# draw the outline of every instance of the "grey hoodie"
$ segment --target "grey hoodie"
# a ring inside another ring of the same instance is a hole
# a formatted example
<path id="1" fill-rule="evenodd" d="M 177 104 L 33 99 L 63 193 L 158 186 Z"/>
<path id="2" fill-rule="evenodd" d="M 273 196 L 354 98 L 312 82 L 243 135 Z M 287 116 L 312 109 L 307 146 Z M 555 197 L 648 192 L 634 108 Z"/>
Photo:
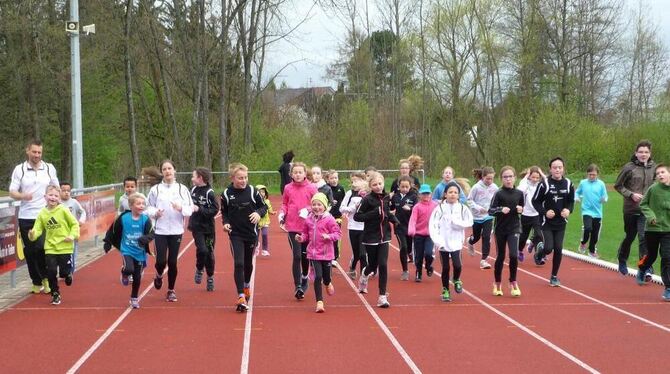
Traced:
<path id="1" fill-rule="evenodd" d="M 656 165 L 654 161 L 650 158 L 645 165 L 640 162 L 634 154 L 630 161 L 623 167 L 616 180 L 614 187 L 624 198 L 623 210 L 624 214 L 641 214 L 639 202 L 635 202 L 632 198 L 633 193 L 645 194 L 647 190 L 652 184 L 654 180 L 655 169 Z"/>

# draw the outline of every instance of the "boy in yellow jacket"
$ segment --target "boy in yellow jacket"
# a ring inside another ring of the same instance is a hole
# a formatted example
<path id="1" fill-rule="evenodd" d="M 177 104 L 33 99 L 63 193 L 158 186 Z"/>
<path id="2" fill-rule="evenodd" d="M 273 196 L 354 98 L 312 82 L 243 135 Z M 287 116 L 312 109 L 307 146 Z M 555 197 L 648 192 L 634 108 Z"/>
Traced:
<path id="1" fill-rule="evenodd" d="M 46 258 L 48 278 L 52 296 L 52 305 L 59 305 L 61 301 L 57 276 L 60 269 L 60 276 L 64 278 L 67 286 L 72 284 L 71 259 L 74 248 L 74 241 L 79 238 L 80 229 L 79 224 L 68 208 L 60 203 L 59 187 L 51 185 L 46 188 L 45 198 L 47 205 L 39 213 L 33 227 L 29 232 L 29 239 L 34 240 L 46 232 L 44 246 Z"/>

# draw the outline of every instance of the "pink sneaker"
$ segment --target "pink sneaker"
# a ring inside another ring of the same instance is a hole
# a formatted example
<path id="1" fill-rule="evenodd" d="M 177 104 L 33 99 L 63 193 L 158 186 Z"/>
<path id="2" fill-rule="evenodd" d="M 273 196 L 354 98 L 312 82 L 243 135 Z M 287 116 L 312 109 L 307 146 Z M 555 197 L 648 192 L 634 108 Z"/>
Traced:
<path id="1" fill-rule="evenodd" d="M 331 282 L 330 284 L 326 286 L 326 288 L 327 294 L 331 296 L 335 294 L 335 289 L 333 283 Z"/>

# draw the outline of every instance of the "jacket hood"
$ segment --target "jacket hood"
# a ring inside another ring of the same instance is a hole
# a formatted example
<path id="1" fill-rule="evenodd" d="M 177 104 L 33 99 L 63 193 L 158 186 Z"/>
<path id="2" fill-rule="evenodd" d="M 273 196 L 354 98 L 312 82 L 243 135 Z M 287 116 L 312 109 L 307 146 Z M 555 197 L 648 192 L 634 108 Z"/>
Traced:
<path id="1" fill-rule="evenodd" d="M 653 159 L 650 157 L 645 165 L 638 160 L 635 154 L 636 153 L 633 153 L 630 160 L 633 163 L 638 166 L 642 166 L 648 168 L 649 168 L 653 167 L 654 163 Z"/>

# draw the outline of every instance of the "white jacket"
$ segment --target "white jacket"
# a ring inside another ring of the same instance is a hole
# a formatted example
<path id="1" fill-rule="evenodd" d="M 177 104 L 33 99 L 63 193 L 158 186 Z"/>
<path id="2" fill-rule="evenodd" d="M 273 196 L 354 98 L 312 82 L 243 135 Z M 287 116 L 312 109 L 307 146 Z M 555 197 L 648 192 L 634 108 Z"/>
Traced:
<path id="1" fill-rule="evenodd" d="M 429 224 L 429 231 L 431 239 L 436 247 L 441 251 L 454 252 L 462 249 L 465 237 L 465 229 L 473 225 L 473 217 L 470 209 L 458 202 L 452 204 L 444 201 L 434 209 L 430 217 Z"/>
<path id="2" fill-rule="evenodd" d="M 538 186 L 540 182 L 539 182 L 534 185 L 531 184 L 525 176 L 520 182 L 517 188 L 524 193 L 524 205 L 522 213 L 523 216 L 534 217 L 539 215 L 532 203 L 532 199 Z"/>
<path id="3" fill-rule="evenodd" d="M 349 230 L 362 231 L 364 228 L 364 223 L 362 222 L 356 221 L 353 217 L 356 212 L 361 201 L 363 197 L 357 196 L 352 196 L 352 191 L 350 190 L 346 192 L 344 197 L 340 206 L 340 211 L 343 215 L 347 217 L 348 221 L 348 226 L 347 224 Z"/>
<path id="4" fill-rule="evenodd" d="M 177 182 L 169 184 L 162 182 L 151 187 L 147 197 L 147 203 L 146 214 L 155 219 L 155 233 L 159 235 L 179 235 L 184 233 L 184 218 L 191 216 L 193 207 L 190 191 L 187 187 Z M 181 205 L 181 212 L 172 207 L 172 203 L 176 203 Z M 156 214 L 159 210 L 163 210 L 163 214 L 160 218 L 156 218 Z"/>

